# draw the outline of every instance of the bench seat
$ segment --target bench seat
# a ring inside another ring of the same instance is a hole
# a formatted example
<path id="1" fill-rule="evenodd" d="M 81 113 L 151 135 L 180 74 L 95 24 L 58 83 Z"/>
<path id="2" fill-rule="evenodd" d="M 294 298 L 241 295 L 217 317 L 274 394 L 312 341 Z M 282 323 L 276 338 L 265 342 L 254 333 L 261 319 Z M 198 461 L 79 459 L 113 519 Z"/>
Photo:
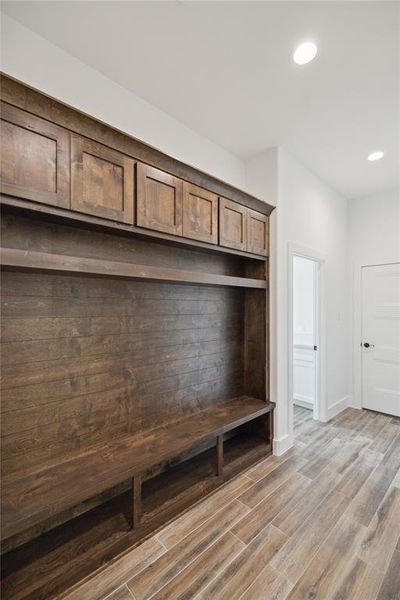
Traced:
<path id="1" fill-rule="evenodd" d="M 134 436 L 125 437 L 111 444 L 106 444 L 99 449 L 87 451 L 32 472 L 16 473 L 4 478 L 1 492 L 2 534 L 4 539 L 23 531 L 116 485 L 131 478 L 136 482 L 133 488 L 134 502 L 140 503 L 140 484 L 142 474 L 163 461 L 168 461 L 209 441 L 220 440 L 220 456 L 222 452 L 222 437 L 224 433 L 271 411 L 274 405 L 248 396 L 240 396 L 229 401 L 190 414 L 161 426 Z M 140 520 L 140 507 L 133 511 Z"/>

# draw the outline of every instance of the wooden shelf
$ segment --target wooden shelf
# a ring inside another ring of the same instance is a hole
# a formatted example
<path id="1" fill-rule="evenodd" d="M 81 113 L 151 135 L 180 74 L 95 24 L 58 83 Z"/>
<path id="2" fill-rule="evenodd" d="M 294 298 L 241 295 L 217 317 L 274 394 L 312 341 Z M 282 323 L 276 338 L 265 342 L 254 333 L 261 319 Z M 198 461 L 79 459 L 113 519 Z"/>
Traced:
<path id="1" fill-rule="evenodd" d="M 0 248 L 0 258 L 2 267 L 16 269 L 47 272 L 112 277 L 151 281 L 187 284 L 195 284 L 227 286 L 262 289 L 266 289 L 268 283 L 264 280 L 200 272 L 126 263 L 125 262 L 107 261 L 82 257 L 70 256 L 9 248 Z"/>
<path id="2" fill-rule="evenodd" d="M 261 255 L 200 241 L 143 228 L 136 226 L 109 220 L 91 215 L 87 215 L 58 207 L 54 207 L 47 205 L 36 204 L 24 199 L 10 196 L 3 193 L 0 196 L 0 203 L 2 208 L 6 207 L 14 213 L 21 213 L 39 218 L 44 218 L 53 222 L 73 225 L 80 228 L 104 231 L 128 237 L 134 236 L 152 241 L 165 242 L 170 245 L 178 247 L 186 247 L 200 251 L 237 256 L 261 262 L 268 260 L 268 256 Z"/>

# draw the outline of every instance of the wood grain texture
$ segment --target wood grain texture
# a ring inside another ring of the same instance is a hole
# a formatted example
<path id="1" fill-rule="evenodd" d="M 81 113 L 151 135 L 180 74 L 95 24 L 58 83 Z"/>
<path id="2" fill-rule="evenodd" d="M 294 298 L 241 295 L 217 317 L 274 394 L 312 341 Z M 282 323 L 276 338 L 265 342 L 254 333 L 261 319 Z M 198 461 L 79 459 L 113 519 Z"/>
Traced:
<path id="1" fill-rule="evenodd" d="M 395 550 L 392 557 L 389 567 L 385 575 L 376 600 L 394 600 L 399 596 L 400 584 L 400 551 Z"/>
<path id="2" fill-rule="evenodd" d="M 144 542 L 140 546 L 128 551 L 116 560 L 112 561 L 108 568 L 106 578 L 102 571 L 90 578 L 88 582 L 83 584 L 79 583 L 76 587 L 68 592 L 68 600 L 100 600 L 110 593 L 116 588 L 141 571 L 158 558 L 165 550 L 161 543 L 154 536 Z"/>
<path id="3" fill-rule="evenodd" d="M 227 532 L 205 551 L 201 554 L 166 585 L 162 587 L 160 591 L 153 596 L 154 600 L 169 600 L 173 598 L 177 600 L 189 600 L 195 596 L 197 592 L 209 583 L 214 578 L 215 572 L 219 571 L 224 568 L 240 553 L 244 546 L 236 537 L 229 532 Z"/>
<path id="4" fill-rule="evenodd" d="M 134 223 L 134 162 L 131 158 L 85 138 L 76 136 L 71 136 L 71 209 L 108 219 L 119 221 L 130 224 Z"/>
<path id="5" fill-rule="evenodd" d="M 174 420 L 159 427 L 142 431 L 135 436 L 125 436 L 115 443 L 110 442 L 104 447 L 73 455 L 44 467 L 22 474 L 18 472 L 3 478 L 2 495 L 2 529 L 4 538 L 12 535 L 88 498 L 143 472 L 161 462 L 170 460 L 242 424 L 272 409 L 264 401 L 241 397 L 226 403 L 220 403 L 215 407 L 209 407 L 195 413 L 195 419 L 190 416 Z M 133 523 L 138 526 L 141 513 L 139 499 L 138 480 L 134 487 L 134 504 Z M 81 486 L 76 473 L 85 473 L 85 486 Z"/>
<path id="6" fill-rule="evenodd" d="M 183 183 L 181 180 L 166 173 L 158 169 L 139 163 L 137 166 L 137 215 L 136 224 L 139 226 L 162 232 L 180 236 L 182 235 L 182 205 Z"/>
<path id="7" fill-rule="evenodd" d="M 230 274 L 245 274 L 253 263 L 224 256 L 210 256 L 202 252 L 164 246 L 141 240 L 125 240 L 106 234 L 45 223 L 8 215 L 2 222 L 5 253 L 25 258 L 32 266 L 31 272 L 10 270 L 3 273 L 2 318 L 2 340 L 5 359 L 1 379 L 2 403 L 2 471 L 9 481 L 9 492 L 22 477 L 28 477 L 44 500 L 42 508 L 30 497 L 29 510 L 17 528 L 15 519 L 8 533 L 15 537 L 7 545 L 26 542 L 34 536 L 83 513 L 127 490 L 126 482 L 133 474 L 169 468 L 169 463 L 198 445 L 215 443 L 215 436 L 222 435 L 227 429 L 206 430 L 198 437 L 202 421 L 191 419 L 192 415 L 245 394 L 245 370 L 251 368 L 244 348 L 251 347 L 252 358 L 251 371 L 257 373 L 256 354 L 262 362 L 266 346 L 263 335 L 255 334 L 246 305 L 251 299 L 231 286 L 221 286 L 218 291 L 207 285 L 196 285 L 201 281 L 248 281 Z M 153 448 L 135 453 L 153 458 L 150 463 L 137 469 L 130 463 L 134 447 L 125 450 L 129 465 L 115 451 L 120 441 L 137 438 L 141 433 L 181 418 L 189 418 L 190 428 L 175 439 L 189 441 L 188 430 L 195 434 L 190 443 L 172 455 L 161 454 Z M 246 464 L 259 459 L 270 451 L 270 431 L 265 429 L 264 445 L 256 427 L 253 445 L 244 440 L 243 457 L 235 450 L 228 452 L 225 476 L 229 478 Z M 72 247 L 76 253 L 74 273 L 45 273 L 33 259 L 41 254 L 44 261 L 70 261 L 68 252 Z M 177 490 L 177 500 L 172 498 L 175 483 L 171 482 L 164 512 L 155 504 L 144 511 L 146 526 L 153 515 L 176 514 L 183 490 Z M 85 276 L 82 266 L 87 261 L 107 271 L 112 256 L 117 269 L 110 278 L 99 272 L 96 278 Z M 184 286 L 168 283 L 168 272 L 179 278 L 182 271 L 171 268 L 175 262 L 195 269 Z M 194 482 L 187 496 L 193 501 L 210 489 L 209 484 Z M 95 468 L 86 478 L 86 486 L 79 486 L 71 470 L 73 463 L 80 473 Z M 119 276 L 120 268 L 139 269 L 141 281 Z M 261 402 L 266 400 L 265 378 L 257 375 L 257 397 Z M 39 472 L 51 485 L 50 497 L 38 488 Z M 158 269 L 160 283 L 143 280 L 142 275 Z M 93 457 L 106 443 L 107 457 L 98 454 L 99 464 L 95 467 Z M 218 477 L 222 481 L 223 455 L 220 445 Z M 261 290 L 259 309 L 265 313 L 265 292 Z M 113 454 L 117 468 L 107 471 L 106 465 Z M 248 419 L 244 414 L 234 421 L 237 428 Z M 131 518 L 139 524 L 140 514 L 131 510 Z M 266 287 L 265 279 L 255 279 L 254 285 Z M 12 499 L 6 512 L 19 509 Z M 254 268 L 249 270 L 264 278 L 265 271 Z M 71 481 L 60 465 L 68 465 Z M 251 417 L 255 419 L 266 411 L 257 411 Z M 52 477 L 59 471 L 60 485 Z M 29 496 L 27 486 L 20 498 Z M 35 254 L 38 247 L 49 252 Z M 257 372 L 266 374 L 264 365 Z M 134 262 L 143 258 L 144 266 Z M 74 462 L 84 459 L 85 465 Z"/>
<path id="8" fill-rule="evenodd" d="M 272 205 L 260 200 L 241 190 L 169 156 L 142 142 L 90 116 L 84 114 L 27 86 L 2 73 L 0 79 L 1 97 L 2 101 L 34 114 L 80 135 L 86 136 L 116 150 L 150 165 L 162 169 L 175 176 L 211 191 L 220 196 L 224 196 L 241 203 L 263 214 L 270 214 L 273 209 Z"/>
<path id="9" fill-rule="evenodd" d="M 219 205 L 219 241 L 220 245 L 239 250 L 247 251 L 247 238 L 248 234 L 247 221 L 247 208 L 237 203 L 225 198 L 220 198 Z"/>
<path id="10" fill-rule="evenodd" d="M 297 437 L 307 438 L 309 449 L 321 445 L 321 433 L 326 435 L 331 431 L 340 436 L 345 428 L 349 435 L 346 439 L 333 437 L 326 443 L 324 457 L 329 463 L 311 479 L 300 474 L 299 470 L 314 474 L 315 456 L 306 452 L 307 446 L 297 441 L 287 457 L 269 457 L 223 487 L 172 522 L 142 545 L 112 560 L 110 564 L 59 596 L 69 600 L 102 600 L 115 589 L 120 593 L 127 591 L 123 585 L 131 580 L 142 598 L 154 592 L 159 598 L 229 598 L 238 594 L 245 600 L 284 600 L 288 598 L 326 600 L 397 600 L 399 587 L 398 480 L 399 439 L 395 438 L 385 454 L 377 453 L 365 445 L 364 431 L 370 431 L 369 444 L 375 441 L 385 423 L 398 424 L 387 417 L 364 411 L 362 416 L 352 408 L 327 424 L 311 422 L 302 414 L 297 421 Z M 13 557 L 14 573 L 5 578 L 3 595 L 6 599 L 47 598 L 39 590 L 51 590 L 58 578 L 59 589 L 71 582 L 71 565 L 79 574 L 90 545 L 100 551 L 99 543 L 105 532 L 117 532 L 123 520 L 128 527 L 129 514 L 123 518 L 117 510 L 113 521 L 109 511 L 107 528 L 104 521 L 91 521 L 96 527 L 84 527 L 85 520 L 79 522 L 79 535 L 77 539 L 60 540 L 57 553 L 40 556 L 39 547 L 35 548 L 36 558 L 30 567 L 21 568 L 21 558 Z M 396 473 L 377 506 L 372 495 L 375 508 L 368 526 L 353 520 L 351 498 L 361 498 L 363 506 L 371 491 L 368 486 L 369 478 L 358 479 L 354 465 L 357 461 L 363 474 L 370 458 L 381 457 L 375 466 L 371 464 L 371 476 L 387 468 Z M 260 479 L 272 477 L 271 492 L 252 508 L 235 501 L 257 485 Z M 283 478 L 280 486 L 275 488 L 276 478 L 272 473 L 291 458 L 298 458 L 298 463 L 288 479 Z M 287 522 L 288 514 L 298 528 L 288 528 L 285 534 L 269 524 L 281 514 L 282 522 Z M 304 492 L 309 487 L 309 496 L 319 495 L 320 500 L 310 512 L 305 509 Z M 57 578 L 45 588 L 41 587 L 56 568 Z M 339 458 L 335 452 L 338 439 L 344 449 Z M 214 469 L 214 448 L 210 448 L 210 469 Z M 338 490 L 341 482 L 351 497 Z M 356 428 L 343 427 L 347 418 Z M 68 578 L 62 580 L 63 569 L 68 571 Z M 372 425 L 378 415 L 380 427 Z M 350 456 L 357 456 L 355 463 L 349 462 Z M 14 594 L 9 593 L 14 580 Z M 321 492 L 314 486 L 320 482 Z M 369 490 L 365 497 L 363 489 Z"/>
<path id="11" fill-rule="evenodd" d="M 214 244 L 218 244 L 218 196 L 209 191 L 194 185 L 187 182 L 183 182 L 183 222 L 182 235 L 191 239 L 198 240 Z"/>
<path id="12" fill-rule="evenodd" d="M 51 254 L 33 251 L 28 252 L 16 249 L 2 248 L 0 252 L 0 259 L 4 269 L 19 270 L 32 270 L 40 272 L 79 274 L 85 274 L 100 277 L 109 277 L 153 281 L 168 281 L 172 283 L 181 283 L 243 287 L 266 289 L 266 282 L 262 280 L 210 274 L 151 266 L 137 265 L 113 261 L 101 261 L 97 259 Z"/>
<path id="13" fill-rule="evenodd" d="M 247 216 L 247 226 L 248 230 L 247 235 L 247 251 L 257 254 L 259 254 L 267 256 L 269 252 L 269 224 L 267 216 L 255 211 L 248 209 Z"/>
<path id="14" fill-rule="evenodd" d="M 234 523 L 249 510 L 236 500 L 218 512 L 205 523 L 164 554 L 127 583 L 128 587 L 132 590 L 137 600 L 142 600 L 149 597 L 157 592 L 194 560 L 198 555 L 220 537 Z"/>
<path id="15" fill-rule="evenodd" d="M 246 548 L 214 579 L 212 583 L 201 592 L 198 597 L 204 600 L 211 598 L 221 600 L 225 598 L 230 598 L 233 600 L 240 598 L 245 591 L 286 541 L 286 536 L 271 525 L 267 525 Z"/>
<path id="16" fill-rule="evenodd" d="M 9 105 L 2 105 L 1 119 L 0 123 L 1 129 L 0 187 L 2 193 L 24 198 L 37 202 L 65 208 L 70 208 L 70 180 L 69 173 L 70 151 L 70 144 L 68 132 L 47 121 L 33 116 Z"/>

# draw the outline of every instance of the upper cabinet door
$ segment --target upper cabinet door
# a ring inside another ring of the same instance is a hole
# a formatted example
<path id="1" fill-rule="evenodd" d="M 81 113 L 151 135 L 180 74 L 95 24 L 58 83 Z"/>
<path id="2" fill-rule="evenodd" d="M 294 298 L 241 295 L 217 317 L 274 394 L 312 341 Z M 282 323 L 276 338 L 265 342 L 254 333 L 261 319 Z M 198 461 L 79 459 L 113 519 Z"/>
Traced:
<path id="1" fill-rule="evenodd" d="M 182 180 L 150 166 L 139 163 L 137 173 L 137 225 L 143 227 L 170 234 L 182 236 L 182 190 L 183 184 Z"/>
<path id="2" fill-rule="evenodd" d="M 69 208 L 69 133 L 57 126 L 14 107 L 2 103 L 1 128 L 1 158 L 0 163 L 1 189 L 2 193 L 41 203 L 65 208 Z"/>
<path id="3" fill-rule="evenodd" d="M 210 243 L 217 244 L 218 240 L 218 197 L 213 193 L 187 182 L 183 182 L 183 236 L 188 238 Z"/>
<path id="4" fill-rule="evenodd" d="M 268 245 L 269 241 L 268 230 L 268 217 L 258 212 L 248 209 L 248 228 L 247 251 L 256 254 L 268 256 Z"/>
<path id="5" fill-rule="evenodd" d="M 130 224 L 133 224 L 134 212 L 134 160 L 114 150 L 88 139 L 73 135 L 71 139 L 71 209 L 91 215 Z"/>
<path id="6" fill-rule="evenodd" d="M 247 208 L 233 201 L 228 200 L 224 198 L 220 198 L 219 211 L 220 245 L 231 248 L 246 251 L 247 249 Z"/>

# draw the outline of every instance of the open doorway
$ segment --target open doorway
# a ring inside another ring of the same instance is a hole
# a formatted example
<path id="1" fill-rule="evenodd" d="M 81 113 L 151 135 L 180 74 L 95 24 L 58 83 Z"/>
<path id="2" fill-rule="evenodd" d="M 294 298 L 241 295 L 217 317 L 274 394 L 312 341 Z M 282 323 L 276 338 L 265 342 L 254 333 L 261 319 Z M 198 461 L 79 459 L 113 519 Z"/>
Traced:
<path id="1" fill-rule="evenodd" d="M 321 409 L 321 353 L 320 349 L 322 300 L 321 271 L 323 261 L 315 256 L 303 254 L 292 249 L 290 256 L 291 283 L 290 287 L 289 352 L 289 372 L 290 376 L 289 387 L 290 400 L 293 407 L 293 429 L 295 434 L 310 419 L 322 420 Z"/>

